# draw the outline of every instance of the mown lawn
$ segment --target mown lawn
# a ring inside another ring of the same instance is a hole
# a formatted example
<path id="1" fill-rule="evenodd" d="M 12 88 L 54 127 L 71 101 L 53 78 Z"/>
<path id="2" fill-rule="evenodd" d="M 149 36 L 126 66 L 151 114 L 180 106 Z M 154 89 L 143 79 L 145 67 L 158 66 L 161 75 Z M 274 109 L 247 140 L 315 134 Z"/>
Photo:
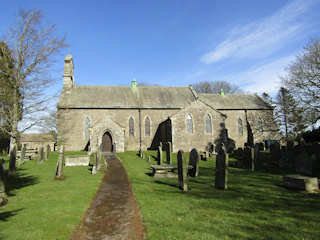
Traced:
<path id="1" fill-rule="evenodd" d="M 282 187 L 282 176 L 277 168 L 276 174 L 259 171 L 252 172 L 248 170 L 233 168 L 229 168 L 229 182 L 227 191 L 214 188 L 215 162 L 211 157 L 207 162 L 200 161 L 199 178 L 189 178 L 190 191 L 184 192 L 177 188 L 178 179 L 155 179 L 150 176 L 151 170 L 147 161 L 148 155 L 153 156 L 150 164 L 155 164 L 156 152 L 147 151 L 145 160 L 140 158 L 133 152 L 127 152 L 118 154 L 126 168 L 139 204 L 147 234 L 147 239 L 186 239 L 190 240 L 207 239 L 309 239 L 320 239 L 320 194 L 308 194 L 301 192 L 287 190 Z"/>
<path id="2" fill-rule="evenodd" d="M 8 204 L 0 208 L 0 239 L 33 239 L 68 239 L 75 228 L 78 225 L 90 204 L 100 184 L 103 175 L 103 171 L 95 175 L 91 175 L 91 167 L 64 167 L 65 181 L 54 180 L 58 153 L 51 153 L 50 159 L 42 164 L 37 164 L 37 160 L 27 161 L 24 165 L 19 167 L 16 173 L 6 179 L 6 189 L 9 199 Z M 78 154 L 86 154 L 86 152 L 67 153 L 65 155 Z M 6 164 L 6 169 L 8 169 L 8 160 Z M 0 155 L 0 158 L 9 159 Z"/>

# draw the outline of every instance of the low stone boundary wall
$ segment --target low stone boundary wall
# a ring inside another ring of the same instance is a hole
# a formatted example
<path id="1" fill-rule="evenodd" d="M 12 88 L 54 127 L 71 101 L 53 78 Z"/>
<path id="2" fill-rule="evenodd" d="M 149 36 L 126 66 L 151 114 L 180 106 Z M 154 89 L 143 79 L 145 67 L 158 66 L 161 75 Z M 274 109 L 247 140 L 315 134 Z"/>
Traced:
<path id="1" fill-rule="evenodd" d="M 310 177 L 298 175 L 285 175 L 287 176 L 283 176 L 283 183 L 284 187 L 291 189 L 304 191 L 309 192 L 313 192 L 319 190 L 319 185 L 318 178 L 314 177 Z"/>
<path id="2" fill-rule="evenodd" d="M 65 166 L 88 166 L 90 161 L 90 155 L 74 155 L 70 156 L 65 156 Z"/>

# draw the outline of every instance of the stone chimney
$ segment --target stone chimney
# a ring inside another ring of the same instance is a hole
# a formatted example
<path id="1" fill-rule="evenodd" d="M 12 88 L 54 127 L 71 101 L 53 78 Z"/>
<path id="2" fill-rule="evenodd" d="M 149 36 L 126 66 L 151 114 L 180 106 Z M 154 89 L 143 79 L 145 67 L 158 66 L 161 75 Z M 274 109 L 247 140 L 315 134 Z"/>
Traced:
<path id="1" fill-rule="evenodd" d="M 72 88 L 74 84 L 74 70 L 73 59 L 71 55 L 70 54 L 65 57 L 64 71 L 63 78 L 63 87 L 66 91 L 70 91 Z"/>

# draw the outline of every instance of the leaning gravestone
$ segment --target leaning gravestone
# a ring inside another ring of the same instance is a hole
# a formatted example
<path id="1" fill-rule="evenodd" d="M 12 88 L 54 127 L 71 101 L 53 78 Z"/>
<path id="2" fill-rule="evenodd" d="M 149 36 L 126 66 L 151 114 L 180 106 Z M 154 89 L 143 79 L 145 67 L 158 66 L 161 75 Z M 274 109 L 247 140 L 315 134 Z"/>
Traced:
<path id="1" fill-rule="evenodd" d="M 16 167 L 16 154 L 17 146 L 15 143 L 14 145 L 10 150 L 10 160 L 9 169 L 9 173 L 13 173 L 15 171 Z"/>
<path id="2" fill-rule="evenodd" d="M 157 155 L 157 159 L 158 165 L 162 165 L 163 157 L 162 147 L 160 146 L 159 145 Z"/>
<path id="3" fill-rule="evenodd" d="M 63 144 L 60 148 L 60 149 L 57 165 L 55 178 L 61 180 L 65 179 L 64 178 L 63 172 L 64 162 L 64 147 Z"/>
<path id="4" fill-rule="evenodd" d="M 50 156 L 51 148 L 50 150 L 50 146 L 48 143 L 46 146 L 45 156 L 45 160 L 48 160 Z"/>
<path id="5" fill-rule="evenodd" d="M 179 150 L 177 158 L 178 162 L 178 174 L 179 184 L 179 188 L 184 191 L 188 191 L 188 185 L 187 172 L 185 160 L 185 155 L 183 150 Z"/>
<path id="6" fill-rule="evenodd" d="M 227 189 L 228 177 L 228 155 L 226 152 L 225 145 L 222 143 L 218 145 L 216 150 L 218 154 L 216 158 L 216 162 L 215 181 L 215 187 L 221 189 Z"/>
<path id="7" fill-rule="evenodd" d="M 254 170 L 254 155 L 253 157 L 254 153 L 253 150 L 250 146 L 246 146 L 244 149 L 244 167 L 245 169 Z"/>
<path id="8" fill-rule="evenodd" d="M 41 142 L 40 150 L 39 148 L 38 155 L 38 164 L 42 164 L 43 163 L 44 155 L 44 147 L 42 143 Z"/>
<path id="9" fill-rule="evenodd" d="M 199 166 L 199 154 L 197 150 L 198 149 L 192 149 L 191 153 L 190 151 L 189 161 L 189 165 L 193 166 L 193 168 L 188 170 L 188 175 L 192 177 L 196 177 L 198 176 Z"/>
<path id="10" fill-rule="evenodd" d="M 172 146 L 171 142 L 167 142 L 166 156 L 167 162 L 168 164 L 172 164 Z"/>

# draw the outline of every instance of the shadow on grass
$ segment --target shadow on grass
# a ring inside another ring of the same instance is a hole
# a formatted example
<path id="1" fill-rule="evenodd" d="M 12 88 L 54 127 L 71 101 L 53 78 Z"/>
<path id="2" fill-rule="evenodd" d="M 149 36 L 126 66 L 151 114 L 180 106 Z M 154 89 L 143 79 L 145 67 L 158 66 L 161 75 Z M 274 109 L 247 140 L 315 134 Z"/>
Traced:
<path id="1" fill-rule="evenodd" d="M 28 175 L 22 172 L 26 169 L 22 168 L 19 168 L 21 169 L 17 169 L 16 172 L 10 175 L 6 172 L 5 177 L 5 184 L 6 192 L 8 196 L 16 196 L 12 192 L 17 189 L 21 189 L 21 188 L 25 187 L 39 183 L 39 181 L 38 177 Z"/>
<path id="2" fill-rule="evenodd" d="M 0 221 L 7 221 L 12 217 L 18 214 L 18 212 L 22 211 L 24 209 L 22 208 L 20 209 L 19 209 L 12 211 L 0 212 Z"/>
<path id="3" fill-rule="evenodd" d="M 176 188 L 178 188 L 178 185 L 177 184 L 173 184 L 161 181 L 157 180 L 155 180 L 154 183 L 165 185 Z"/>

